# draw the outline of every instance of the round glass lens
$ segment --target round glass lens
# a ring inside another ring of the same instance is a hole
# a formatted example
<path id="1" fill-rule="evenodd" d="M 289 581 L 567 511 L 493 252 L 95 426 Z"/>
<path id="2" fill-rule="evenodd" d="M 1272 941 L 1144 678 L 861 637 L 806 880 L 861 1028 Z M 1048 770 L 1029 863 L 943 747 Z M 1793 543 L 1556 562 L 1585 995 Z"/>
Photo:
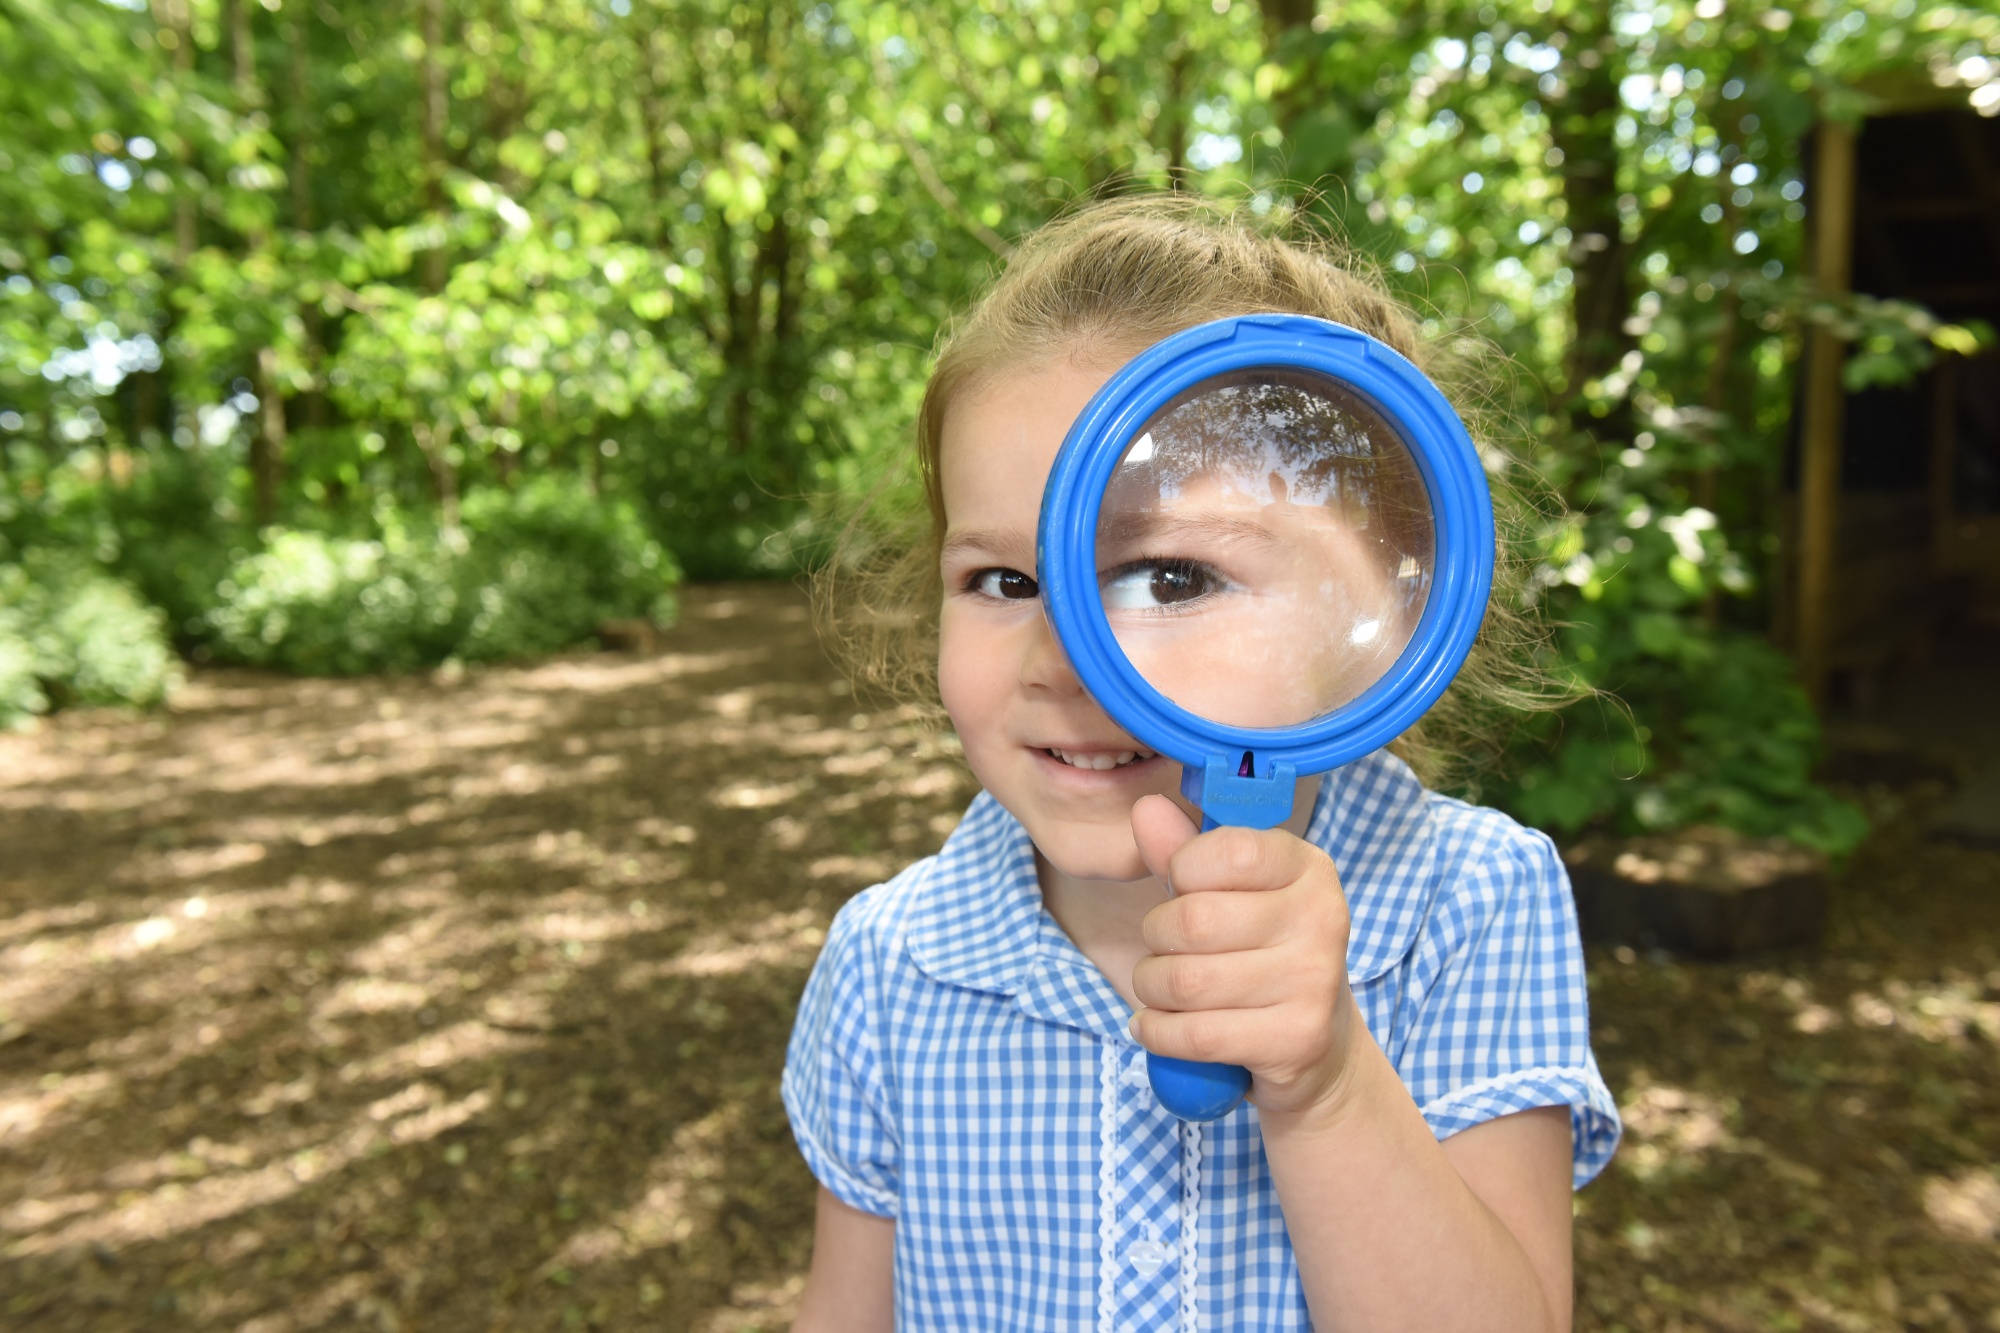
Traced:
<path id="1" fill-rule="evenodd" d="M 1272 368 L 1232 372 L 1202 382 L 1168 403 L 1135 434 L 1106 488 L 1096 536 L 1099 591 L 1112 632 L 1139 675 L 1174 704 L 1211 721 L 1249 728 L 1291 727 L 1319 719 L 1354 701 L 1387 672 L 1410 642 L 1430 593 L 1436 534 L 1427 489 L 1403 438 L 1373 406 L 1334 379 L 1314 373 Z"/>

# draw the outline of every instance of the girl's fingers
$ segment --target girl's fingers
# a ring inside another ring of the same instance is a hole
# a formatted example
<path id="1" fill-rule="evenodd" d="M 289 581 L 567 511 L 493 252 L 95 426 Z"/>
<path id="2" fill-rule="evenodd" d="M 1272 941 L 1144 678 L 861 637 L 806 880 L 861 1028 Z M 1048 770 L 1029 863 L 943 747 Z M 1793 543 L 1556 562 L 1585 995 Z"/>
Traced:
<path id="1" fill-rule="evenodd" d="M 1331 994 L 1338 980 L 1332 961 L 1290 956 L 1274 949 L 1224 953 L 1189 953 L 1150 956 L 1137 963 L 1131 980 L 1138 999 L 1152 1009 L 1174 1011 L 1256 1009 L 1307 996 Z"/>
<path id="2" fill-rule="evenodd" d="M 1196 825 L 1170 798 L 1156 794 L 1140 798 L 1131 811 L 1131 823 L 1137 848 L 1149 872 L 1164 882 L 1169 880 L 1171 860 L 1175 852 L 1197 835 Z"/>
<path id="3" fill-rule="evenodd" d="M 1176 895 L 1204 892 L 1257 892 L 1282 888 L 1321 868 L 1330 875 L 1333 865 L 1323 852 L 1285 831 L 1221 828 L 1187 839 L 1173 852 L 1168 867 L 1170 883 Z"/>
<path id="4" fill-rule="evenodd" d="M 1220 953 L 1266 948 L 1287 939 L 1300 918 L 1299 904 L 1291 895 L 1279 893 L 1230 894 L 1190 893 L 1172 898 L 1149 911 L 1141 924 L 1143 942 L 1151 954 Z"/>
<path id="5" fill-rule="evenodd" d="M 1294 1005 L 1260 1008 L 1196 1011 L 1179 1013 L 1144 1008 L 1134 1015 L 1130 1028 L 1133 1037 L 1149 1051 L 1173 1058 L 1240 1065 L 1252 1070 L 1258 1077 L 1286 1082 L 1317 1063 L 1332 1044 L 1332 1015 L 1304 1015 Z"/>

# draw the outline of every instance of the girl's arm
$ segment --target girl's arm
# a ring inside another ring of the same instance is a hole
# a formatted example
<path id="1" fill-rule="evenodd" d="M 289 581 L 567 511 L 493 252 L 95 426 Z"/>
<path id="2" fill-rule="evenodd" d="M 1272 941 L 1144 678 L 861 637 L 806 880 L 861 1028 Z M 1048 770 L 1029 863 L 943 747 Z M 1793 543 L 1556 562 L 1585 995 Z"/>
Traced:
<path id="1" fill-rule="evenodd" d="M 1142 928 L 1150 955 L 1133 972 L 1134 991 L 1146 1006 L 1133 1017 L 1134 1036 L 1159 1054 L 1248 1066 L 1270 1165 L 1315 1327 L 1334 1333 L 1381 1333 L 1390 1330 L 1568 1333 L 1571 1139 L 1567 1107 L 1528 1112 L 1492 1120 L 1439 1143 L 1362 1019 L 1344 971 L 1349 920 L 1336 869 L 1322 851 L 1285 832 L 1221 829 L 1197 836 L 1186 816 L 1164 798 L 1147 797 L 1134 808 L 1133 828 L 1147 866 L 1173 886 L 1175 896 L 1149 913 Z"/>
<path id="2" fill-rule="evenodd" d="M 1364 1330 L 1509 1330 L 1566 1333 L 1571 1323 L 1571 1146 L 1568 1108 L 1541 1108 L 1484 1122 L 1439 1143 L 1373 1039 L 1364 1039 L 1350 1091 L 1329 1114 L 1260 1115 L 1267 1154 L 1315 1326 L 1333 1333 Z"/>
<path id="3" fill-rule="evenodd" d="M 793 1333 L 886 1333 L 894 1327 L 892 1310 L 894 1221 L 855 1209 L 822 1187 L 818 1190 L 812 1260 Z"/>

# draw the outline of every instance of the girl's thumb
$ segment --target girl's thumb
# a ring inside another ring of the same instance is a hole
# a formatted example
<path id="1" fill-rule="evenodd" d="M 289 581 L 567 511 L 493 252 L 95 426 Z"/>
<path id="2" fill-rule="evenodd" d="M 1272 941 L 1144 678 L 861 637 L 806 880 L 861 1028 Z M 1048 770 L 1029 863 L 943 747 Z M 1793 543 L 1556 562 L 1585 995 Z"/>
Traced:
<path id="1" fill-rule="evenodd" d="M 1132 807 L 1131 822 L 1137 848 L 1149 872 L 1172 890 L 1168 869 L 1172 855 L 1183 844 L 1197 834 L 1197 828 L 1184 811 L 1166 796 L 1154 794 L 1142 798 Z"/>

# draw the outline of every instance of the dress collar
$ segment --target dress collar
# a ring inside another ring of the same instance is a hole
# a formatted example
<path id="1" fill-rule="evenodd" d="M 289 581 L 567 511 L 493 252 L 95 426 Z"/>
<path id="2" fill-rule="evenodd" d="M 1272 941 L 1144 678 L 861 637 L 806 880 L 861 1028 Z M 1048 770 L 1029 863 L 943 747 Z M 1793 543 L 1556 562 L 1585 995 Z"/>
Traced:
<path id="1" fill-rule="evenodd" d="M 1109 982 L 1069 939 L 1043 906 L 1034 847 L 1023 826 L 987 792 L 981 792 L 939 853 L 925 889 L 925 900 L 908 935 L 908 948 L 917 966 L 936 981 L 1011 997 L 1027 1016 L 1123 1041 L 1130 1010 Z"/>
<path id="2" fill-rule="evenodd" d="M 988 793 L 981 791 L 935 859 L 907 938 L 911 958 L 922 971 L 941 983 L 1013 997 L 1031 1015 L 1096 1033 L 1123 1036 L 1127 1010 L 1119 996 L 1044 911 L 1033 846 L 1023 826 Z M 1305 836 L 1332 855 L 1348 896 L 1351 920 L 1348 965 L 1351 983 L 1362 984 L 1390 970 L 1409 952 L 1427 907 L 1437 865 L 1429 795 L 1402 761 L 1380 750 L 1323 777 Z"/>

